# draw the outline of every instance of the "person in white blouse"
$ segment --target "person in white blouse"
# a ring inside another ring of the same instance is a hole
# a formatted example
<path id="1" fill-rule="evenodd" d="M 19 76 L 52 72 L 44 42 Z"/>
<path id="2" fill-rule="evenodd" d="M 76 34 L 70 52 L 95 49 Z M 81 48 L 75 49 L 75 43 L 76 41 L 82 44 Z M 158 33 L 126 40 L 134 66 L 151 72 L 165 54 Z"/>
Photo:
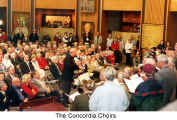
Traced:
<path id="1" fill-rule="evenodd" d="M 94 44 L 97 49 L 99 45 L 100 47 L 102 44 L 102 37 L 100 33 L 101 32 L 97 32 L 97 34 L 94 39 Z"/>
<path id="2" fill-rule="evenodd" d="M 4 57 L 2 61 L 3 65 L 4 65 L 6 70 L 11 66 L 12 66 L 14 65 L 10 62 L 12 61 L 10 60 L 8 55 L 6 55 L 8 54 L 4 55 Z"/>
<path id="3" fill-rule="evenodd" d="M 133 48 L 133 42 L 132 44 L 131 39 L 130 39 L 126 42 L 125 46 L 126 60 L 126 65 L 131 66 L 132 66 L 132 60 L 131 55 Z"/>
<path id="4" fill-rule="evenodd" d="M 110 49 L 111 47 L 112 41 L 113 43 L 112 34 L 110 32 L 107 39 L 107 48 Z"/>

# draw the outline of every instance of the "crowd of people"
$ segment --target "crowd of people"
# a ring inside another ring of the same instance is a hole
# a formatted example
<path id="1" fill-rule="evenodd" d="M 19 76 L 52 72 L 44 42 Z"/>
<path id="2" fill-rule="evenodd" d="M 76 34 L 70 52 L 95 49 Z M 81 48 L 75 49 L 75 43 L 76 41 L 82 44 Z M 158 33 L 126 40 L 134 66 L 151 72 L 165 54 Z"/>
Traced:
<path id="1" fill-rule="evenodd" d="M 162 41 L 156 48 L 147 49 L 142 56 L 137 42 L 133 42 L 133 38 L 128 39 L 124 44 L 124 42 L 119 34 L 114 39 L 110 33 L 107 39 L 106 49 L 102 49 L 102 44 L 103 42 L 101 34 L 98 32 L 93 41 L 87 32 L 83 38 L 83 42 L 79 42 L 73 37 L 72 33 L 65 33 L 63 37 L 59 32 L 54 36 L 53 40 L 44 42 L 39 40 L 39 36 L 35 31 L 29 36 L 27 42 L 24 38 L 24 33 L 20 29 L 12 38 L 7 41 L 1 41 L 0 46 L 0 111 L 8 110 L 12 107 L 19 107 L 22 103 L 37 99 L 40 99 L 44 97 L 55 96 L 58 100 L 61 103 L 66 107 L 71 104 L 70 110 L 77 111 L 131 111 L 158 110 L 176 99 L 176 69 L 177 43 L 174 48 L 170 48 L 169 42 L 166 46 Z M 143 80 L 135 89 L 134 93 L 130 92 L 130 88 L 126 84 L 125 79 L 128 80 L 135 75 Z M 85 80 L 79 84 L 75 84 L 75 78 L 85 73 L 89 73 L 92 82 Z M 70 96 L 75 89 L 77 94 L 74 98 Z M 126 57 L 126 64 L 124 67 L 123 58 Z M 49 83 L 55 79 L 55 84 L 51 84 Z M 59 86 L 55 89 L 53 88 Z"/>

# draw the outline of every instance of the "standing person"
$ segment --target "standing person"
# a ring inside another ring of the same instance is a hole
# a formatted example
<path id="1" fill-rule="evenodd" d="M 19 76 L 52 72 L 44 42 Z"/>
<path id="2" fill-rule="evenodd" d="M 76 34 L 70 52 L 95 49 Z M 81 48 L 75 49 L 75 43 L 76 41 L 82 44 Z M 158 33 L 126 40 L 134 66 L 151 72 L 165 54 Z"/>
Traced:
<path id="1" fill-rule="evenodd" d="M 165 47 L 163 39 L 158 46 L 156 47 L 162 51 L 165 50 Z"/>
<path id="2" fill-rule="evenodd" d="M 90 33 L 84 33 L 83 36 L 83 41 L 86 46 L 90 46 L 91 42 L 91 37 Z"/>
<path id="3" fill-rule="evenodd" d="M 13 40 L 15 43 L 16 46 L 18 40 L 20 40 L 21 43 L 24 39 L 24 34 L 22 30 L 23 29 L 19 29 L 19 32 L 15 34 Z"/>
<path id="4" fill-rule="evenodd" d="M 119 85 L 117 85 L 112 81 L 115 79 L 116 75 L 116 70 L 112 67 L 107 67 L 104 71 L 103 78 L 105 79 L 105 83 L 102 85 L 96 88 L 94 92 L 91 96 L 89 102 L 89 109 L 92 111 L 124 111 L 128 108 L 129 104 L 129 101 L 125 91 L 123 87 Z"/>
<path id="5" fill-rule="evenodd" d="M 133 47 L 133 44 L 130 39 L 126 42 L 125 46 L 126 60 L 126 65 L 131 66 L 132 66 L 132 60 L 131 55 Z"/>
<path id="6" fill-rule="evenodd" d="M 174 100 L 176 96 L 175 97 L 176 93 L 176 72 L 175 72 L 171 69 L 169 68 L 168 63 L 168 57 L 165 55 L 161 55 L 157 56 L 157 67 L 161 69 L 155 74 L 155 79 L 158 80 L 159 83 L 161 84 L 164 91 L 163 103 L 165 104 L 165 105 Z"/>
<path id="7" fill-rule="evenodd" d="M 119 43 L 116 38 L 115 40 L 114 38 L 114 40 L 111 45 L 111 48 L 114 52 L 115 59 L 115 63 L 120 63 L 119 54 L 120 53 L 119 48 Z"/>
<path id="8" fill-rule="evenodd" d="M 177 44 L 176 42 L 174 47 L 175 53 L 176 57 L 177 55 Z"/>
<path id="9" fill-rule="evenodd" d="M 39 41 L 39 37 L 36 31 L 37 30 L 32 30 L 34 31 L 30 34 L 29 38 L 30 42 L 35 43 L 38 39 Z"/>
<path id="10" fill-rule="evenodd" d="M 62 41 L 61 33 L 59 32 L 57 32 L 56 35 L 55 35 L 53 40 L 56 41 L 57 45 L 61 43 Z"/>
<path id="11" fill-rule="evenodd" d="M 64 45 L 65 44 L 67 44 L 68 47 L 69 40 L 69 36 L 67 32 L 65 32 L 63 38 Z"/>
<path id="12" fill-rule="evenodd" d="M 73 34 L 71 33 L 69 33 L 69 34 L 68 46 L 73 46 L 74 40 Z"/>
<path id="13" fill-rule="evenodd" d="M 102 43 L 102 37 L 100 33 L 98 31 L 97 34 L 94 39 L 94 44 L 97 49 L 99 45 L 100 47 Z"/>
<path id="14" fill-rule="evenodd" d="M 119 33 L 117 36 L 117 40 L 119 43 L 119 63 L 122 63 L 122 58 L 124 47 L 124 42 L 121 37 Z"/>
<path id="15" fill-rule="evenodd" d="M 107 39 L 107 43 L 106 46 L 107 44 L 107 49 L 111 49 L 111 45 L 113 41 L 112 36 L 112 34 L 110 32 Z"/>
<path id="16" fill-rule="evenodd" d="M 74 80 L 73 81 L 74 70 L 78 69 L 78 67 L 75 62 L 74 59 L 74 58 L 76 55 L 77 50 L 75 48 L 71 48 L 69 52 L 70 53 L 67 53 L 65 58 L 64 61 L 64 67 L 62 73 L 63 71 L 61 82 L 61 89 L 62 89 L 64 93 L 69 94 L 71 89 L 72 84 Z M 64 97 L 66 104 L 68 101 L 68 100 L 66 96 Z"/>

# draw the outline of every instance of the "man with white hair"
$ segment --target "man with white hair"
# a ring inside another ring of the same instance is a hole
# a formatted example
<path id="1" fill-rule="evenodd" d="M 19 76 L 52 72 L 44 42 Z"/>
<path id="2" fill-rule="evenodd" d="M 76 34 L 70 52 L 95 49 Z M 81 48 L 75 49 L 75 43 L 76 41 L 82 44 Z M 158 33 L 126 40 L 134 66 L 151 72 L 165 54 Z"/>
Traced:
<path id="1" fill-rule="evenodd" d="M 61 71 L 57 63 L 58 63 L 58 59 L 57 56 L 53 56 L 51 59 L 52 62 L 51 63 L 49 66 L 50 71 L 52 74 L 54 78 L 59 80 L 61 77 L 62 72 Z"/>
<path id="2" fill-rule="evenodd" d="M 158 56 L 157 57 L 157 66 L 160 70 L 155 74 L 155 79 L 159 81 L 159 82 L 162 86 L 164 91 L 163 103 L 166 104 L 170 102 L 175 99 L 176 89 L 176 74 L 173 70 L 169 68 L 168 63 L 168 57 L 165 55 L 160 55 Z"/>
<path id="3" fill-rule="evenodd" d="M 61 89 L 65 92 L 63 93 L 69 94 L 72 86 L 73 80 L 74 82 L 73 78 L 74 72 L 76 69 L 79 69 L 77 65 L 74 60 L 75 55 L 76 57 L 77 49 L 75 48 L 71 48 L 69 52 L 70 53 L 66 53 L 66 56 L 64 60 L 64 67 L 62 72 L 61 83 L 60 85 Z M 68 100 L 66 96 L 64 98 L 66 103 L 68 103 Z"/>
<path id="4" fill-rule="evenodd" d="M 104 70 L 104 74 L 103 74 L 106 81 L 105 82 L 102 86 L 98 87 L 91 96 L 89 103 L 89 109 L 92 111 L 124 111 L 128 108 L 129 104 L 129 101 L 125 91 L 123 87 L 122 86 L 118 86 L 112 81 L 115 79 L 116 75 L 116 70 L 112 67 L 108 67 Z"/>

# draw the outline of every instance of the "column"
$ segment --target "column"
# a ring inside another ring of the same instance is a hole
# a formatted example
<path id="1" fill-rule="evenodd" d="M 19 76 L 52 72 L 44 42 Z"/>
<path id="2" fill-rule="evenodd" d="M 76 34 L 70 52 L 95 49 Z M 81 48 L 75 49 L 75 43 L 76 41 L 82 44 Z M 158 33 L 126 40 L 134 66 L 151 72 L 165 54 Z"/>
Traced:
<path id="1" fill-rule="evenodd" d="M 8 34 L 10 37 L 12 30 L 12 1 L 10 0 L 8 0 Z"/>

